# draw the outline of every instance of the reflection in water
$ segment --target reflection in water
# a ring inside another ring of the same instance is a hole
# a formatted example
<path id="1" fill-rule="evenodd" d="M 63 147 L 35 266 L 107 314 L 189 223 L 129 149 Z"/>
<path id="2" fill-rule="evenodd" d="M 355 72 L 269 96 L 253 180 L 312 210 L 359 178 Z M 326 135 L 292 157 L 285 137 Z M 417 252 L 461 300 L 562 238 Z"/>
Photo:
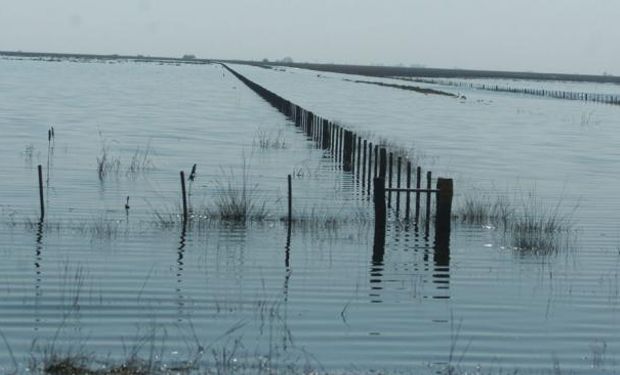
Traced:
<path id="1" fill-rule="evenodd" d="M 39 309 L 41 296 L 41 292 L 42 270 L 41 271 L 42 263 L 42 251 L 43 245 L 42 241 L 43 237 L 43 217 L 37 224 L 36 238 L 35 255 L 35 264 L 34 262 L 35 270 L 35 319 L 34 330 L 37 331 L 39 330 L 40 320 Z"/>
<path id="2" fill-rule="evenodd" d="M 290 270 L 290 253 L 291 237 L 292 227 L 290 223 L 287 226 L 287 238 L 285 248 L 285 265 L 287 272 Z"/>
<path id="3" fill-rule="evenodd" d="M 177 296 L 177 302 L 178 310 L 177 319 L 180 323 L 184 314 L 184 298 L 182 292 L 182 284 L 184 264 L 184 254 L 186 242 L 186 224 L 184 221 L 180 237 L 179 246 L 177 250 L 177 274 L 176 272 L 177 282 L 176 290 Z"/>
<path id="4" fill-rule="evenodd" d="M 446 291 L 446 295 L 440 295 L 434 296 L 434 298 L 441 299 L 449 299 L 448 289 L 449 290 L 450 264 L 450 230 L 443 232 L 436 231 L 435 235 L 434 254 L 433 259 L 434 265 L 433 282 L 437 287 L 438 290 Z"/>
<path id="5" fill-rule="evenodd" d="M 291 237 L 292 227 L 290 223 L 288 223 L 287 228 L 287 236 L 285 248 L 285 275 L 283 285 L 284 314 L 283 319 L 284 323 L 288 322 L 288 299 L 289 285 L 290 279 L 292 272 L 290 265 L 290 257 Z M 282 346 L 284 351 L 286 352 L 288 345 L 289 341 L 287 335 L 284 335 L 282 341 Z"/>
<path id="6" fill-rule="evenodd" d="M 369 295 L 371 299 L 370 302 L 373 303 L 379 303 L 383 302 L 381 292 L 383 290 L 382 281 L 383 274 L 384 268 L 383 261 L 377 261 L 373 260 L 372 265 L 370 269 L 370 276 L 369 280 L 370 284 L 370 293 Z"/>
<path id="7" fill-rule="evenodd" d="M 410 285 L 415 285 L 409 295 L 418 296 L 418 285 L 434 285 L 433 290 L 425 293 L 421 298 L 444 299 L 449 299 L 450 257 L 450 238 L 449 233 L 435 233 L 434 243 L 429 241 L 428 233 L 417 225 L 404 223 L 404 225 L 397 224 L 388 226 L 387 239 L 387 245 L 383 247 L 381 241 L 374 243 L 369 276 L 371 303 L 378 303 L 385 302 L 386 293 L 400 290 L 400 286 L 413 280 Z"/>
<path id="8" fill-rule="evenodd" d="M 373 246 L 373 253 L 371 262 L 369 282 L 370 282 L 370 293 L 371 303 L 381 303 L 382 301 L 381 291 L 383 290 L 382 281 L 384 268 L 385 238 L 378 238 L 375 231 Z"/>

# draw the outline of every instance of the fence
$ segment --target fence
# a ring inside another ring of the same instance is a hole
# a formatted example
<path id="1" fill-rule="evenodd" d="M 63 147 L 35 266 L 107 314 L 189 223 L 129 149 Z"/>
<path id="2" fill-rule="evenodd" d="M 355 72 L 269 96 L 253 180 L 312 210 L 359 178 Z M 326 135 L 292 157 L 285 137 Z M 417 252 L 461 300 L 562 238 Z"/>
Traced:
<path id="1" fill-rule="evenodd" d="M 378 145 L 343 127 L 295 104 L 248 79 L 223 63 L 222 66 L 289 119 L 319 148 L 329 153 L 345 172 L 351 173 L 369 199 L 373 191 L 375 203 L 378 195 L 387 195 L 386 207 L 391 209 L 398 219 L 404 211 L 403 219 L 416 223 L 420 222 L 422 211 L 422 199 L 425 199 L 425 226 L 428 234 L 431 217 L 431 194 L 445 192 L 440 188 L 449 180 L 449 204 L 437 198 L 435 227 L 442 235 L 449 232 L 449 225 L 452 194 L 452 180 L 437 179 L 437 189 L 432 189 L 432 171 L 426 171 L 426 188 L 422 188 L 423 172 L 421 166 L 415 166 L 415 176 L 413 176 L 414 166 L 406 154 L 399 150 L 388 150 L 384 145 Z M 385 228 L 385 215 L 376 217 L 374 221 L 379 222 L 379 227 Z M 385 229 L 375 234 L 385 237 Z M 415 203 L 412 208 L 412 197 Z"/>
<path id="2" fill-rule="evenodd" d="M 406 80 L 410 81 L 424 83 L 445 85 L 457 87 L 463 87 L 489 91 L 528 95 L 568 100 L 581 101 L 615 105 L 620 105 L 620 96 L 613 94 L 608 94 L 592 93 L 556 90 L 529 88 L 520 88 L 488 84 L 479 84 L 464 82 L 429 79 L 415 78 Z"/>

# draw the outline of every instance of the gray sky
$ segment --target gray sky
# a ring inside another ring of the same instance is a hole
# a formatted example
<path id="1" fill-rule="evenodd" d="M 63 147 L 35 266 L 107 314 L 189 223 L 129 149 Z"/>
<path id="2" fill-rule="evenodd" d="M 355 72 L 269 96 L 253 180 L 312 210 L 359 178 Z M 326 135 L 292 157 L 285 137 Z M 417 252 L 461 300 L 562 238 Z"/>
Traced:
<path id="1" fill-rule="evenodd" d="M 379 64 L 422 64 L 432 67 L 564 72 L 620 75 L 620 0 L 292 0 L 0 0 L 0 50 L 8 50 L 177 56 L 190 53 L 205 58 L 273 59 L 290 56 L 296 61 Z"/>

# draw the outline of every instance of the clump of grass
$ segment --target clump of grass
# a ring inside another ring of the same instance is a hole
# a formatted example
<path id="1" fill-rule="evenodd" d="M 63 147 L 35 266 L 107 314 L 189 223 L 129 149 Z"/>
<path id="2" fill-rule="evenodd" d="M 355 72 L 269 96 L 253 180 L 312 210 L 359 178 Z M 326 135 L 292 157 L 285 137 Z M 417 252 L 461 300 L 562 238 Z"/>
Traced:
<path id="1" fill-rule="evenodd" d="M 519 204 L 515 204 L 505 197 L 499 195 L 493 198 L 485 194 L 481 195 L 471 194 L 465 197 L 462 204 L 455 212 L 454 218 L 466 224 L 487 225 L 496 227 L 508 234 L 511 246 L 515 249 L 524 252 L 547 254 L 553 253 L 568 245 L 573 225 L 572 220 L 572 213 L 576 208 L 568 212 L 562 208 L 562 200 L 554 205 L 550 205 L 535 196 L 535 192 L 530 192 Z"/>
<path id="2" fill-rule="evenodd" d="M 561 211 L 561 201 L 554 206 L 549 206 L 530 193 L 527 199 L 522 203 L 522 207 L 518 211 L 510 225 L 511 240 L 513 247 L 519 250 L 544 254 L 555 253 L 567 244 L 572 226 L 572 222 L 570 214 L 563 214 Z"/>
<path id="3" fill-rule="evenodd" d="M 154 164 L 150 157 L 151 151 L 149 142 L 143 151 L 140 147 L 137 147 L 133 154 L 126 171 L 126 175 L 131 176 L 135 176 L 139 174 L 149 170 L 154 169 Z"/>
<path id="4" fill-rule="evenodd" d="M 460 221 L 467 224 L 486 225 L 490 225 L 507 227 L 514 215 L 515 211 L 508 199 L 503 196 L 499 195 L 493 198 L 487 195 L 478 196 L 474 194 L 470 194 L 465 196 L 460 207 L 456 211 L 454 215 Z"/>
<path id="5" fill-rule="evenodd" d="M 50 375 L 157 375 L 185 373 L 189 373 L 190 368 L 181 367 L 166 368 L 166 366 L 159 366 L 152 356 L 150 359 L 143 359 L 136 355 L 131 355 L 127 358 L 119 362 L 105 361 L 97 360 L 93 354 L 71 353 L 57 353 L 53 347 L 44 352 L 43 358 L 39 360 L 32 357 L 29 370 L 35 374 Z"/>
<path id="6" fill-rule="evenodd" d="M 88 367 L 92 361 L 92 357 L 87 357 L 80 355 L 61 355 L 54 353 L 48 357 L 44 358 L 41 364 L 32 364 L 30 368 L 38 369 L 41 373 L 51 375 L 93 375 L 97 373 Z"/>
<path id="7" fill-rule="evenodd" d="M 256 221 L 263 221 L 268 217 L 269 213 L 266 207 L 266 202 L 258 195 L 258 185 L 251 182 L 249 173 L 250 169 L 246 159 L 244 157 L 240 176 L 236 176 L 232 170 L 226 176 L 227 182 L 218 181 L 218 194 L 213 207 L 208 208 L 205 210 L 208 217 L 225 221 L 239 222 Z"/>
<path id="8" fill-rule="evenodd" d="M 257 199 L 255 194 L 256 190 L 254 187 L 250 188 L 244 184 L 239 187 L 235 186 L 229 182 L 219 190 L 220 192 L 215 202 L 215 209 L 208 208 L 207 213 L 209 217 L 227 221 L 241 222 L 252 221 L 260 221 L 265 220 L 268 216 L 268 211 L 266 208 L 266 203 Z"/>
<path id="9" fill-rule="evenodd" d="M 142 333 L 143 328 L 139 328 L 138 335 L 132 339 L 133 343 L 127 347 L 124 338 L 120 338 L 123 354 L 120 360 L 109 358 L 96 358 L 94 352 L 87 351 L 85 342 L 78 338 L 78 344 L 71 344 L 67 347 L 59 344 L 59 339 L 65 330 L 61 324 L 51 341 L 41 341 L 34 339 L 30 350 L 31 356 L 27 371 L 34 374 L 49 375 L 156 375 L 189 374 L 197 371 L 196 364 L 202 353 L 203 349 L 196 337 L 196 333 L 192 331 L 196 341 L 196 348 L 190 348 L 188 343 L 188 349 L 192 349 L 186 360 L 164 363 L 165 343 L 167 332 L 164 328 L 160 335 L 156 326 L 149 327 L 147 332 Z M 63 338 L 62 342 L 73 342 L 73 338 L 69 341 Z"/>
<path id="10" fill-rule="evenodd" d="M 100 155 L 96 157 L 97 165 L 97 172 L 100 180 L 106 179 L 105 178 L 110 175 L 117 175 L 120 169 L 121 164 L 120 159 L 116 157 L 112 157 L 109 152 L 109 146 L 105 143 L 103 143 L 101 148 Z"/>
<path id="11" fill-rule="evenodd" d="M 264 150 L 269 149 L 284 149 L 288 147 L 285 138 L 283 137 L 282 130 L 280 130 L 276 133 L 268 132 L 263 129 L 258 129 L 254 138 L 253 143 L 254 146 Z"/>
<path id="12" fill-rule="evenodd" d="M 123 166 L 121 158 L 111 153 L 109 142 L 105 139 L 101 141 L 101 146 L 100 155 L 96 157 L 97 165 L 97 171 L 99 179 L 103 181 L 106 178 L 110 176 L 118 176 L 123 170 L 126 177 L 135 177 L 141 173 L 144 173 L 155 168 L 154 164 L 151 157 L 152 153 L 149 141 L 144 149 L 138 146 L 134 152 L 131 158 L 126 166 Z"/>

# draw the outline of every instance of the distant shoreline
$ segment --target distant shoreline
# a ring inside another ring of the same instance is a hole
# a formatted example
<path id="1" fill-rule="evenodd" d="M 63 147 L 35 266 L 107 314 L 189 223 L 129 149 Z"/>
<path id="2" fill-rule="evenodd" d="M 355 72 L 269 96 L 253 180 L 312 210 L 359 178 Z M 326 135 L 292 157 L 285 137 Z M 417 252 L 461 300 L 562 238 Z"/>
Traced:
<path id="1" fill-rule="evenodd" d="M 265 67 L 266 66 L 278 66 L 291 67 L 319 71 L 377 77 L 419 77 L 442 78 L 489 79 L 508 79 L 581 82 L 608 83 L 620 84 L 620 76 L 606 75 L 524 72 L 460 69 L 452 69 L 386 66 L 356 65 L 311 63 L 300 63 L 240 60 L 218 59 L 208 59 L 189 57 L 160 57 L 154 56 L 110 54 L 106 55 L 94 54 L 7 51 L 0 51 L 0 56 L 60 59 L 86 59 L 109 60 L 124 59 L 149 62 L 171 62 L 193 64 L 228 63 L 240 64 Z"/>

